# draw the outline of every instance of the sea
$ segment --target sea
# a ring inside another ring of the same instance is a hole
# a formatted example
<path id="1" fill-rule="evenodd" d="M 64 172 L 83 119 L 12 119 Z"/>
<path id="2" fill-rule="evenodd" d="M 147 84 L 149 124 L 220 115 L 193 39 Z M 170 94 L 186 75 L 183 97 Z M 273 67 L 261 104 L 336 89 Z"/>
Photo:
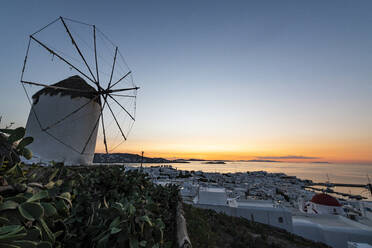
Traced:
<path id="1" fill-rule="evenodd" d="M 372 183 L 372 164 L 351 164 L 329 163 L 305 163 L 283 162 L 225 162 L 225 164 L 205 164 L 207 161 L 193 161 L 189 163 L 176 163 L 166 164 L 180 170 L 190 170 L 208 172 L 228 173 L 241 172 L 264 171 L 272 173 L 284 173 L 290 176 L 295 176 L 301 179 L 308 179 L 314 182 L 346 183 L 349 184 L 365 184 Z M 372 196 L 368 189 L 349 187 L 334 187 L 333 190 L 337 192 L 346 193 L 356 195 L 360 195 L 367 198 L 366 200 L 372 201 Z M 161 164 L 145 164 L 142 166 L 158 166 Z M 368 179 L 368 175 L 370 179 L 370 183 Z"/>

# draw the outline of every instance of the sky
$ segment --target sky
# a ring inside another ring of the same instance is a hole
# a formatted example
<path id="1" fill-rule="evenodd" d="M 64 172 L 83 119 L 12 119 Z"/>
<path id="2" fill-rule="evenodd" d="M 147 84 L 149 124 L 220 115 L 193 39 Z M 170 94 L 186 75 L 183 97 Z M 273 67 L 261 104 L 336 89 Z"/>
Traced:
<path id="1" fill-rule="evenodd" d="M 0 127 L 14 121 L 16 126 L 25 126 L 30 108 L 19 81 L 28 39 L 28 35 L 59 16 L 67 17 L 96 25 L 118 44 L 132 70 L 136 84 L 142 88 L 138 93 L 136 122 L 128 139 L 117 152 L 139 153 L 145 150 L 145 155 L 172 158 L 239 159 L 270 159 L 286 161 L 327 161 L 345 163 L 372 163 L 372 28 L 372 1 L 160 1 L 14 1 L 2 1 L 0 9 L 0 84 L 0 114 L 3 118 Z M 103 151 L 103 147 L 96 147 L 97 152 Z"/>

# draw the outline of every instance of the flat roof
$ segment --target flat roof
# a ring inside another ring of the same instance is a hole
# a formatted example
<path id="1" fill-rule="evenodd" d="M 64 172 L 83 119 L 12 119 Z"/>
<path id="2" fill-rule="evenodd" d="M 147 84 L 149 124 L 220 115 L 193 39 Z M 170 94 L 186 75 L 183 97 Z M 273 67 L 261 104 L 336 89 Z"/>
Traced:
<path id="1" fill-rule="evenodd" d="M 318 224 L 325 227 L 340 227 L 356 229 L 363 229 L 368 231 L 372 231 L 372 228 L 361 223 L 356 221 L 350 220 L 345 217 L 337 215 L 311 215 L 307 216 L 303 215 L 305 216 L 292 216 L 293 223 L 314 224 Z"/>
<path id="2" fill-rule="evenodd" d="M 261 207 L 270 208 L 274 208 L 274 204 L 269 202 L 261 201 L 237 201 L 238 208 L 239 207 Z"/>
<path id="3" fill-rule="evenodd" d="M 226 193 L 226 189 L 224 188 L 208 187 L 200 187 L 200 189 L 198 190 L 206 192 L 223 193 Z"/>

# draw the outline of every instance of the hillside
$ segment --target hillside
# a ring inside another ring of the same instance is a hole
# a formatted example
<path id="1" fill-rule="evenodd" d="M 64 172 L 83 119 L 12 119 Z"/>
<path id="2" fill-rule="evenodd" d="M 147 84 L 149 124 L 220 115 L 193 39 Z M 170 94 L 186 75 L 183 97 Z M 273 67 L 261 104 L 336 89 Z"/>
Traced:
<path id="1" fill-rule="evenodd" d="M 184 209 L 188 232 L 193 247 L 206 248 L 206 247 L 223 248 L 235 247 L 236 248 L 245 248 L 249 247 L 260 248 L 316 248 L 326 248 L 330 246 L 323 244 L 314 242 L 292 234 L 282 229 L 276 228 L 271 226 L 250 221 L 244 218 L 233 217 L 210 210 L 196 208 L 190 205 L 184 204 Z"/>

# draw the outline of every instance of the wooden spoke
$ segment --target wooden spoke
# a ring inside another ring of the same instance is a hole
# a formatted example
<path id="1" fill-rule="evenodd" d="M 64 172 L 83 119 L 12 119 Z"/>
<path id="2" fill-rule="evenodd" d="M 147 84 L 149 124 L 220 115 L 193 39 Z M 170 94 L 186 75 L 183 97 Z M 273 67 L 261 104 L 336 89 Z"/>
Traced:
<path id="1" fill-rule="evenodd" d="M 125 78 L 132 72 L 130 71 L 127 73 L 115 83 L 109 88 L 112 88 L 113 87 Z"/>
<path id="2" fill-rule="evenodd" d="M 73 65 L 68 61 L 58 54 L 48 47 L 43 43 L 31 35 L 30 38 L 34 40 L 35 41 L 49 52 L 54 55 L 56 56 L 70 66 L 80 73 L 85 77 L 95 84 L 96 84 L 95 80 L 92 79 L 76 67 Z"/>
<path id="3" fill-rule="evenodd" d="M 107 145 L 106 135 L 104 123 L 104 119 L 103 112 L 102 113 L 102 119 L 101 117 L 103 131 L 104 141 L 105 148 L 106 154 L 108 154 L 108 150 Z"/>
<path id="4" fill-rule="evenodd" d="M 71 33 L 67 25 L 62 17 L 60 17 L 61 20 L 72 42 L 72 43 L 75 47 L 80 56 L 84 62 L 90 73 L 94 80 L 97 81 L 92 72 L 86 60 L 85 59 L 85 58 L 80 50 Z"/>
<path id="5" fill-rule="evenodd" d="M 81 153 L 82 154 L 84 153 L 87 146 L 93 134 L 95 129 L 96 129 L 100 119 L 103 113 L 103 110 L 105 106 L 106 100 L 102 107 L 99 115 L 96 122 L 95 123 L 95 124 L 88 138 L 88 140 L 87 140 Z"/>
<path id="6" fill-rule="evenodd" d="M 96 42 L 96 30 L 95 25 L 93 25 L 93 29 L 94 43 L 94 49 L 95 57 L 96 71 L 97 79 L 97 83 L 99 83 L 99 78 L 98 63 L 97 57 Z"/>
<path id="7" fill-rule="evenodd" d="M 115 66 L 116 60 L 118 49 L 118 47 L 116 47 L 115 52 L 113 64 L 111 73 L 109 82 L 108 87 L 109 90 L 111 84 L 114 70 Z"/>
<path id="8" fill-rule="evenodd" d="M 120 131 L 122 135 L 125 140 L 127 139 L 122 130 L 121 127 L 118 122 L 115 115 L 112 110 L 106 99 L 105 98 L 105 103 L 107 103 L 107 107 L 108 106 L 111 113 Z"/>
<path id="9" fill-rule="evenodd" d="M 113 94 L 109 94 L 112 96 L 124 97 L 135 98 L 137 97 L 132 95 L 127 95 Z"/>
<path id="10" fill-rule="evenodd" d="M 122 105 L 114 98 L 109 94 L 108 96 L 112 99 L 126 112 L 130 117 L 134 122 L 135 120 L 135 119 Z"/>
<path id="11" fill-rule="evenodd" d="M 69 117 L 76 113 L 82 109 L 86 106 L 91 103 L 98 98 L 98 95 L 96 96 L 72 112 L 68 114 L 64 117 L 58 121 L 53 124 L 52 124 L 47 127 L 42 129 L 44 131 L 45 131 L 57 125 L 68 118 Z"/>
<path id="12" fill-rule="evenodd" d="M 105 93 L 123 92 L 121 91 L 139 90 L 138 89 L 140 88 L 138 87 L 134 87 L 132 88 L 117 89 L 109 90 Z"/>

